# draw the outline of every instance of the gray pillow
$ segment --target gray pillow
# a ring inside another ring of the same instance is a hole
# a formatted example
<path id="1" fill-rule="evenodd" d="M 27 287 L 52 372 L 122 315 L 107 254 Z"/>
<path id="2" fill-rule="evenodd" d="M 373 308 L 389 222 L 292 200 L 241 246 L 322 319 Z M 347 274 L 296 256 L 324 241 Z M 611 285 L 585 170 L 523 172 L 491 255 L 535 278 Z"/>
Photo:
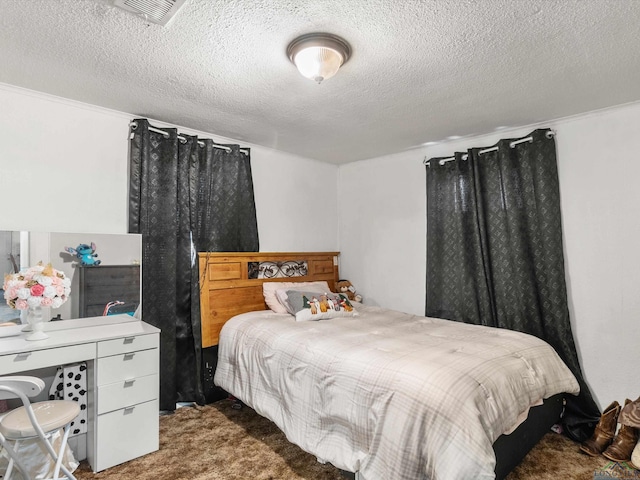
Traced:
<path id="1" fill-rule="evenodd" d="M 344 294 L 337 294 L 330 292 L 320 294 L 316 292 L 309 292 L 293 290 L 287 290 L 287 310 L 296 317 L 296 321 L 301 321 L 316 320 L 358 315 L 352 304 Z"/>

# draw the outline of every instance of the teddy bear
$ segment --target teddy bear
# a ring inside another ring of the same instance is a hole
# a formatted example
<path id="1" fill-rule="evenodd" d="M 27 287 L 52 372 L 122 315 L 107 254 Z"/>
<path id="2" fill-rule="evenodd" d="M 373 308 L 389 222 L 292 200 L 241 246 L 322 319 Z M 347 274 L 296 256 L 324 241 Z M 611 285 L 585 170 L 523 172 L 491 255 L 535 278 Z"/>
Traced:
<path id="1" fill-rule="evenodd" d="M 356 293 L 356 289 L 353 286 L 350 281 L 345 279 L 341 279 L 336 282 L 336 291 L 339 293 L 345 294 L 350 301 L 362 302 L 362 296 Z"/>

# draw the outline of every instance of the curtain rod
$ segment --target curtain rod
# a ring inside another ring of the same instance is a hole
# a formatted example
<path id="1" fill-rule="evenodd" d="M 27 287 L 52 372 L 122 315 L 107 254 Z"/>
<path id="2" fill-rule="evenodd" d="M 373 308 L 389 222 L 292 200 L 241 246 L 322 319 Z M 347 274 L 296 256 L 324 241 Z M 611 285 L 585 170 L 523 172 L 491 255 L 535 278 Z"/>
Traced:
<path id="1" fill-rule="evenodd" d="M 521 143 L 530 142 L 534 141 L 532 135 L 524 138 L 510 142 L 509 145 L 512 148 Z M 487 148 L 479 151 L 477 155 L 482 155 L 494 151 L 498 151 L 498 145 L 493 147 Z M 455 156 L 442 159 L 438 162 L 441 166 L 448 162 L 455 160 Z M 550 130 L 545 133 L 546 138 L 552 138 L 555 134 L 554 130 Z M 430 160 L 427 160 L 426 155 L 422 163 L 427 166 L 430 166 Z M 463 154 L 461 158 L 464 160 L 468 160 L 468 154 Z"/>
<path id="2" fill-rule="evenodd" d="M 148 129 L 153 132 L 162 134 L 166 138 L 170 134 L 163 130 L 150 126 L 149 125 Z M 232 150 L 231 148 L 226 146 L 220 145 L 214 143 L 211 145 L 215 148 L 222 149 L 228 152 Z M 179 134 L 178 133 L 177 137 L 182 143 L 186 143 L 187 139 Z M 137 122 L 133 121 L 129 125 L 135 130 L 137 127 Z M 244 149 L 239 149 L 240 152 L 246 155 L 248 154 L 248 150 Z M 205 143 L 201 141 L 197 142 L 200 147 L 204 147 Z"/>

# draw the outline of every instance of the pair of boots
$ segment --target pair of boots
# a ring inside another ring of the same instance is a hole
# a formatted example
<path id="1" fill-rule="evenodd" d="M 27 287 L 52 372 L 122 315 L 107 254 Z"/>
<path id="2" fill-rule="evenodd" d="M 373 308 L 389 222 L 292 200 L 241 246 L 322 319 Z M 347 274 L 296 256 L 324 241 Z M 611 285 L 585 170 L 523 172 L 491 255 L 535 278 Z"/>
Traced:
<path id="1" fill-rule="evenodd" d="M 627 398 L 623 409 L 616 400 L 604 411 L 595 429 L 593 436 L 582 444 L 580 450 L 594 457 L 601 454 L 611 461 L 618 462 L 631 462 L 635 468 L 640 468 L 640 398 L 633 402 Z M 616 434 L 617 424 L 621 425 Z"/>

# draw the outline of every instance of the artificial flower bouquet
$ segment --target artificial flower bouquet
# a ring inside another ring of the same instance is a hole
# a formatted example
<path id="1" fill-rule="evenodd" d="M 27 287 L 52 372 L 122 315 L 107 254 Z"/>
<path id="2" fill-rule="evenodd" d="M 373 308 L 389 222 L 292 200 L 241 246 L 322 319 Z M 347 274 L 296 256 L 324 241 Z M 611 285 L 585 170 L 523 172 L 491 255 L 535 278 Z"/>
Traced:
<path id="1" fill-rule="evenodd" d="M 41 263 L 18 273 L 6 275 L 4 281 L 4 297 L 8 305 L 12 308 L 22 310 L 39 306 L 57 308 L 67 301 L 70 293 L 71 282 L 64 273 L 55 269 L 49 264 L 45 266 Z"/>

